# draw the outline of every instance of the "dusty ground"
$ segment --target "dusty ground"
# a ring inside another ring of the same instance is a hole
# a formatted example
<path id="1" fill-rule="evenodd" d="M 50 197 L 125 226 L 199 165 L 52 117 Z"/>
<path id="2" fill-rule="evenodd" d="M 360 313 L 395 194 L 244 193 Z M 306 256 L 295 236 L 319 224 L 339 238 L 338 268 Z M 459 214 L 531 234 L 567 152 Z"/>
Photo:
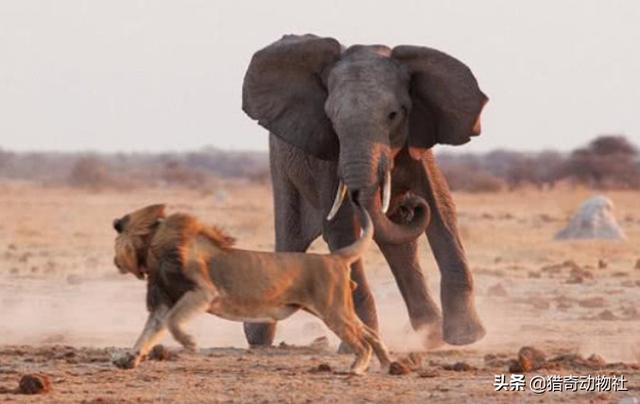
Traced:
<path id="1" fill-rule="evenodd" d="M 553 234 L 562 227 L 574 208 L 592 193 L 582 190 L 532 191 L 482 195 L 456 194 L 460 226 L 475 276 L 479 311 L 489 332 L 481 342 L 467 347 L 444 347 L 439 350 L 412 356 L 416 371 L 404 376 L 381 375 L 375 362 L 366 377 L 344 375 L 352 357 L 334 354 L 337 341 L 316 319 L 301 313 L 281 323 L 276 341 L 285 345 L 267 350 L 247 351 L 240 324 L 209 317 L 199 318 L 191 327 L 203 348 L 198 355 L 183 354 L 169 338 L 164 341 L 178 356 L 170 361 L 148 361 L 133 371 L 116 370 L 109 362 L 112 354 L 131 345 L 144 323 L 144 283 L 118 274 L 112 264 L 112 218 L 147 203 L 167 202 L 170 210 L 187 210 L 222 226 L 238 238 L 240 247 L 267 250 L 273 249 L 270 190 L 263 186 L 222 183 L 210 193 L 180 190 L 139 190 L 124 192 L 89 192 L 16 183 L 0 184 L 0 357 L 0 401 L 40 401 L 172 401 L 303 402 L 332 401 L 417 402 L 432 399 L 447 401 L 615 401 L 640 397 L 639 339 L 640 331 L 640 269 L 634 269 L 640 253 L 640 192 L 613 192 L 608 194 L 617 206 L 616 216 L 630 239 L 622 242 L 552 242 Z M 508 374 L 508 359 L 517 357 L 518 350 L 525 345 L 535 346 L 556 360 L 527 375 L 625 375 L 628 393 L 545 393 L 494 391 L 494 375 Z M 383 338 L 399 360 L 420 349 L 420 336 L 410 331 L 404 306 L 380 253 L 373 247 L 365 259 L 379 305 Z M 45 373 L 52 381 L 52 391 L 44 396 L 17 395 L 12 392 L 24 373 Z M 431 254 L 423 240 L 420 256 L 434 294 L 438 292 L 438 275 Z M 328 345 L 299 348 L 322 336 L 328 337 Z M 446 370 L 459 361 L 470 365 L 461 371 Z M 328 364 L 332 371 L 317 371 L 320 364 Z M 579 361 L 595 353 L 601 357 L 591 361 Z M 312 248 L 319 251 L 326 249 L 319 240 Z"/>

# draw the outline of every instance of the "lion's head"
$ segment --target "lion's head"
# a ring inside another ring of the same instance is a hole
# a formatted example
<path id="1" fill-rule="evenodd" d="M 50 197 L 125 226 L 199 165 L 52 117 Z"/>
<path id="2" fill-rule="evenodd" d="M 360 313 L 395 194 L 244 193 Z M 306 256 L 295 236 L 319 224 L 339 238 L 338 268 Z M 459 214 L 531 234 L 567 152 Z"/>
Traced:
<path id="1" fill-rule="evenodd" d="M 131 273 L 140 279 L 144 279 L 147 273 L 146 260 L 149 244 L 154 233 L 160 223 L 165 217 L 165 205 L 161 204 L 155 204 L 135 211 L 113 221 L 113 227 L 118 233 L 115 242 L 115 252 L 114 263 L 122 274 Z"/>

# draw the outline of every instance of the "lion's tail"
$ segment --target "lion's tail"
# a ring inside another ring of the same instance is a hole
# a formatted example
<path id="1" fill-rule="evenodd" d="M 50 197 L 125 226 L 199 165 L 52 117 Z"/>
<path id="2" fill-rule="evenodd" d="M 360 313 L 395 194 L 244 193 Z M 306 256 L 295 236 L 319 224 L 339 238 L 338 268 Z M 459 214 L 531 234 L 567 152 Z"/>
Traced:
<path id="1" fill-rule="evenodd" d="M 363 230 L 363 232 L 360 238 L 350 245 L 342 248 L 333 252 L 332 255 L 337 255 L 343 258 L 350 264 L 358 260 L 363 255 L 373 239 L 373 224 L 369 214 L 359 203 L 356 203 L 358 214 Z"/>

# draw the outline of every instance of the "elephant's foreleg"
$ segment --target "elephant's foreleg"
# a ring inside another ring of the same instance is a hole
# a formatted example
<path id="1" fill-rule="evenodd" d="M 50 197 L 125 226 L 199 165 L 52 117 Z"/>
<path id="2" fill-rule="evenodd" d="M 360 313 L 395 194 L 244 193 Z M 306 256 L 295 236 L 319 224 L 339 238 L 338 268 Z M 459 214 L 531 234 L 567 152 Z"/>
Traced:
<path id="1" fill-rule="evenodd" d="M 445 341 L 451 344 L 458 345 L 471 344 L 484 336 L 485 331 L 477 314 L 474 299 L 473 277 L 468 265 L 463 247 L 458 233 L 455 207 L 446 180 L 436 165 L 433 156 L 429 155 L 424 162 L 426 171 L 425 182 L 421 188 L 424 193 L 422 196 L 428 201 L 431 211 L 431 221 L 426 231 L 429 242 L 441 273 L 441 299 L 443 318 L 443 333 Z"/>
<path id="2" fill-rule="evenodd" d="M 413 330 L 427 330 L 425 347 L 432 348 L 442 344 L 442 319 L 440 310 L 429 292 L 417 255 L 417 240 L 410 243 L 397 245 L 389 244 L 379 244 L 380 249 L 389 264 L 407 308 Z"/>

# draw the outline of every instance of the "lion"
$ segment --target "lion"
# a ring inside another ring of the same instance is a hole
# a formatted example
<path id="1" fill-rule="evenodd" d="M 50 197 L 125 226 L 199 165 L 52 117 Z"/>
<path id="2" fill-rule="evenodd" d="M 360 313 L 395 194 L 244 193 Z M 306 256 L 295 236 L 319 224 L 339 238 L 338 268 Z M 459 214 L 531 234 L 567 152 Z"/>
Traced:
<path id="1" fill-rule="evenodd" d="M 113 225 L 118 234 L 115 243 L 115 265 L 121 273 L 130 273 L 141 279 L 147 279 L 147 305 L 149 316 L 142 332 L 131 351 L 114 358 L 114 365 L 123 368 L 135 368 L 167 330 L 188 351 L 196 351 L 195 341 L 184 329 L 185 324 L 195 316 L 207 312 L 229 320 L 248 322 L 270 322 L 285 319 L 301 308 L 318 317 L 354 352 L 356 358 L 350 369 L 353 374 L 363 374 L 367 369 L 374 351 L 384 371 L 390 364 L 389 354 L 377 332 L 363 323 L 354 311 L 352 292 L 357 286 L 350 278 L 350 265 L 362 256 L 373 238 L 373 227 L 368 212 L 356 203 L 363 226 L 362 236 L 352 244 L 329 254 L 285 253 L 258 252 L 233 248 L 234 239 L 219 228 L 205 225 L 191 215 L 180 213 L 165 216 L 165 205 L 151 205 L 135 211 L 115 220 Z"/>

